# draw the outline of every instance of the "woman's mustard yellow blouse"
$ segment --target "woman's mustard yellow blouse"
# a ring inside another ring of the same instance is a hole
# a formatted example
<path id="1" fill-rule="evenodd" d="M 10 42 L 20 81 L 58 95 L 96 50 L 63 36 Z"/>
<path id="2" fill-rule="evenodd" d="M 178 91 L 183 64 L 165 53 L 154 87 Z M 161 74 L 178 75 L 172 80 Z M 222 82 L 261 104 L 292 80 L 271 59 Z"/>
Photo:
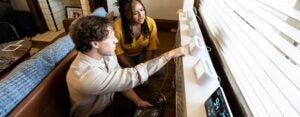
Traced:
<path id="1" fill-rule="evenodd" d="M 116 55 L 119 55 L 124 54 L 128 56 L 134 56 L 142 53 L 144 49 L 149 50 L 156 50 L 159 43 L 157 35 L 157 28 L 154 20 L 150 17 L 146 17 L 146 20 L 149 28 L 150 34 L 149 38 L 144 37 L 144 36 L 142 33 L 138 39 L 134 38 L 133 37 L 133 42 L 130 44 L 125 44 L 125 39 L 123 35 L 122 29 L 121 20 L 120 18 L 116 19 L 114 23 L 115 29 L 115 35 L 118 40 L 118 42 L 116 46 L 116 52 L 115 50 Z"/>

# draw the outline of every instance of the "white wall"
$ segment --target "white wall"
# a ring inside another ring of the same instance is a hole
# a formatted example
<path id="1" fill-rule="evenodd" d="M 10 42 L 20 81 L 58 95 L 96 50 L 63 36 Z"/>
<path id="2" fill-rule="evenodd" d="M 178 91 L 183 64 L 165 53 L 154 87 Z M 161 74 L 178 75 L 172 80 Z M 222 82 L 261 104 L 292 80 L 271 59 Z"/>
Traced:
<path id="1" fill-rule="evenodd" d="M 147 11 L 147 15 L 152 17 L 156 19 L 174 20 L 178 20 L 177 10 L 182 8 L 183 4 L 183 0 L 142 0 L 145 6 Z M 118 11 L 118 7 L 114 6 L 113 3 L 117 0 L 108 0 L 107 2 L 108 6 L 108 10 L 110 11 L 114 11 L 115 13 L 115 14 L 119 15 Z"/>
<path id="2" fill-rule="evenodd" d="M 13 9 L 18 10 L 26 11 L 30 11 L 30 10 L 27 4 L 26 0 L 10 0 L 11 2 L 11 6 L 12 4 Z"/>
<path id="3" fill-rule="evenodd" d="M 154 17 L 156 19 L 176 20 L 178 20 L 178 14 L 176 13 L 178 9 L 181 9 L 183 5 L 183 0 L 144 0 L 141 2 L 143 2 L 146 8 L 147 12 L 148 15 Z"/>

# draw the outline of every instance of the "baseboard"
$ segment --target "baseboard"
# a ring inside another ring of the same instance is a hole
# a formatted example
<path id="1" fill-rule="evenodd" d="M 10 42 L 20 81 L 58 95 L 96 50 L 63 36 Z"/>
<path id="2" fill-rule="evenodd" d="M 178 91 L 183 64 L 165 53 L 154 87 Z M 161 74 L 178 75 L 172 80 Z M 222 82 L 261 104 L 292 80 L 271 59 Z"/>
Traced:
<path id="1" fill-rule="evenodd" d="M 171 20 L 159 19 L 155 19 L 155 20 L 157 27 L 158 31 L 171 32 L 176 32 L 178 24 L 178 21 L 176 20 Z"/>

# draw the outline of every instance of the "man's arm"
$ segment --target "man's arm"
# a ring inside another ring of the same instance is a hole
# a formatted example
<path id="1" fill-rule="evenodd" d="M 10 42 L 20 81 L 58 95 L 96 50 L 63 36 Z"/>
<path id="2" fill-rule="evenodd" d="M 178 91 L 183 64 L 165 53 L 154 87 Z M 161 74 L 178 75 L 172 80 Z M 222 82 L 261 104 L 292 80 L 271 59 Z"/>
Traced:
<path id="1" fill-rule="evenodd" d="M 130 90 L 123 91 L 122 94 L 133 102 L 139 107 L 149 107 L 153 106 L 153 105 L 146 101 L 145 101 L 138 96 L 133 89 L 128 89 Z"/>
<path id="2" fill-rule="evenodd" d="M 155 73 L 157 71 L 163 66 L 172 58 L 173 58 L 184 55 L 187 53 L 187 49 L 186 47 L 183 47 L 172 50 L 158 57 L 148 61 L 143 64 L 145 64 L 147 69 L 150 75 L 153 71 Z M 122 94 L 126 97 L 128 98 L 133 102 L 139 107 L 147 107 L 154 106 L 148 102 L 143 100 L 137 95 L 133 89 L 128 89 L 130 90 L 123 91 Z"/>
<path id="3" fill-rule="evenodd" d="M 148 75 L 150 76 L 152 75 L 165 65 L 170 59 L 179 57 L 180 56 L 186 55 L 188 52 L 188 46 L 183 46 L 172 50 L 165 53 L 160 56 L 145 62 L 142 64 L 145 64 L 147 69 Z"/>
<path id="4" fill-rule="evenodd" d="M 94 70 L 90 70 L 85 73 L 83 77 L 91 77 L 88 79 L 81 79 L 81 81 L 86 83 L 91 85 L 86 85 L 86 89 L 86 90 L 95 89 L 90 91 L 94 93 L 95 94 L 103 94 L 111 92 L 122 91 L 131 89 L 141 84 L 147 80 L 150 75 L 152 75 L 165 65 L 170 59 L 178 57 L 186 54 L 187 52 L 187 46 L 183 46 L 183 47 L 178 48 L 165 53 L 160 56 L 146 62 L 142 63 L 139 64 L 132 68 L 118 69 L 112 71 L 107 73 L 105 69 L 103 68 L 94 68 Z M 110 62 L 117 64 L 117 60 L 116 59 Z"/>

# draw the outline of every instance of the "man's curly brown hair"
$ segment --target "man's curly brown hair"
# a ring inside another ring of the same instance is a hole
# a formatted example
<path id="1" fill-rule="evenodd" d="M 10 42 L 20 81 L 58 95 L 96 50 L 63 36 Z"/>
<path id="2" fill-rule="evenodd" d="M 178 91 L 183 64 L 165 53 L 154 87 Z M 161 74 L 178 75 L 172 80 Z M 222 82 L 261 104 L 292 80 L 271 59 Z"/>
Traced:
<path id="1" fill-rule="evenodd" d="M 73 22 L 76 24 L 71 25 L 70 30 L 70 35 L 75 45 L 76 50 L 80 51 L 81 52 L 86 52 L 92 49 L 92 45 L 90 43 L 94 41 L 101 41 L 107 38 L 109 32 L 107 29 L 108 27 L 112 27 L 112 25 L 109 21 L 108 19 L 102 17 L 94 16 L 85 16 L 78 19 Z"/>

